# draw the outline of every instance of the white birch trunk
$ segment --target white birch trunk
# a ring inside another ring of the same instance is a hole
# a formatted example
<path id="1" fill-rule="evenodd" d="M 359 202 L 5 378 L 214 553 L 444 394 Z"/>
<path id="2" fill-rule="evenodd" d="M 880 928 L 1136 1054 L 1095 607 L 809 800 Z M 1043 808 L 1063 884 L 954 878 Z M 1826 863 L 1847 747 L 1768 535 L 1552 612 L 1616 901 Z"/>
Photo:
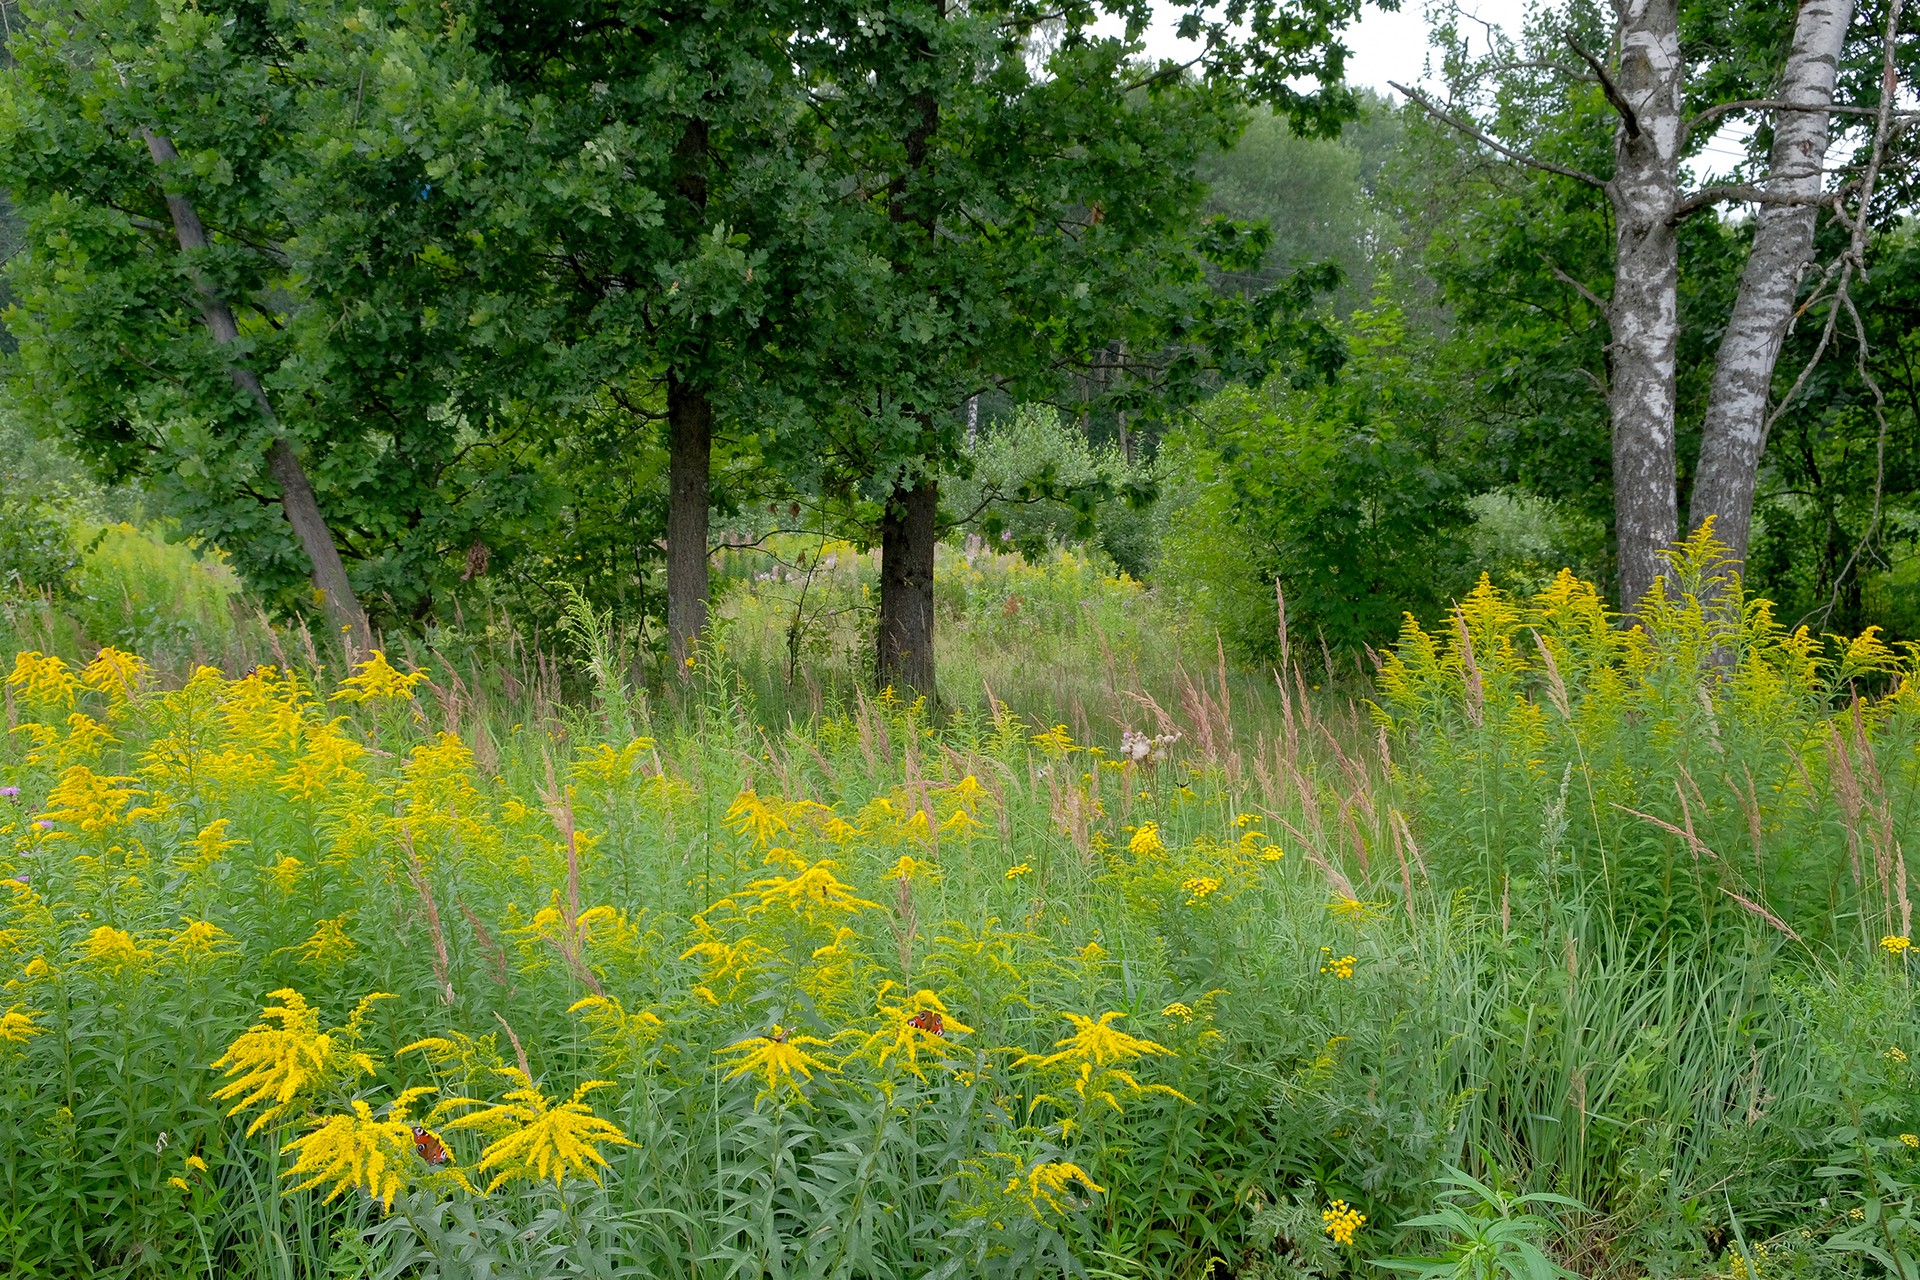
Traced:
<path id="1" fill-rule="evenodd" d="M 1715 535 L 1742 561 L 1747 553 L 1758 468 L 1766 441 L 1770 389 L 1779 352 L 1793 316 L 1799 281 L 1812 256 L 1816 217 L 1814 206 L 1767 205 L 1758 210 L 1751 250 L 1716 359 L 1689 519 L 1692 528 L 1715 516 Z M 1854 13 L 1854 0 L 1803 0 L 1776 99 L 1816 110 L 1776 110 L 1767 190 L 1800 198 L 1817 197 L 1823 188 L 1830 113 L 1841 51 Z"/>
<path id="2" fill-rule="evenodd" d="M 1662 571 L 1659 553 L 1675 540 L 1678 525 L 1674 437 L 1678 259 L 1674 218 L 1677 202 L 1683 66 L 1679 53 L 1676 0 L 1625 0 L 1620 5 L 1619 89 L 1633 117 L 1623 116 L 1618 126 L 1615 171 L 1608 188 L 1617 223 L 1615 281 L 1608 314 L 1613 337 L 1609 405 L 1612 421 L 1618 583 L 1622 608 L 1631 612 Z"/>

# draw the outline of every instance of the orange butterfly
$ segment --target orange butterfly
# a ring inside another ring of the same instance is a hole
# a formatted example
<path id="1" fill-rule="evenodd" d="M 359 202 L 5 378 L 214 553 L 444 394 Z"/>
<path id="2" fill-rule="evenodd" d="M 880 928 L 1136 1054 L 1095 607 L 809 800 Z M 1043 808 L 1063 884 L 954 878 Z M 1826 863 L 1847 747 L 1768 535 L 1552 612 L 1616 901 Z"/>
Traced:
<path id="1" fill-rule="evenodd" d="M 939 1012 L 929 1009 L 917 1014 L 909 1020 L 909 1025 L 931 1035 L 944 1037 L 945 1031 L 943 1018 Z"/>
<path id="2" fill-rule="evenodd" d="M 419 1156 L 430 1166 L 437 1166 L 447 1163 L 449 1159 L 449 1153 L 439 1138 L 419 1125 L 413 1125 L 412 1129 L 414 1145 Z"/>

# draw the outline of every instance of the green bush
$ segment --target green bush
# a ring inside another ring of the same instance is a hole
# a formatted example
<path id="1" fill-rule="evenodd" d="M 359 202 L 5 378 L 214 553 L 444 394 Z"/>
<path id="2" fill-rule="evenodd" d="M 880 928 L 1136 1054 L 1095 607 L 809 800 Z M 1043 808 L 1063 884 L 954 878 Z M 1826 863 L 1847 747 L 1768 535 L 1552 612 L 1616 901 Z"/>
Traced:
<path id="1" fill-rule="evenodd" d="M 1340 649 L 1381 644 L 1393 638 L 1404 612 L 1431 613 L 1470 584 L 1463 536 L 1474 523 L 1471 476 L 1462 433 L 1419 346 L 1403 334 L 1398 312 L 1386 310 L 1356 315 L 1348 333 L 1353 358 L 1333 384 L 1315 388 L 1226 389 L 1168 437 L 1161 456 L 1170 510 L 1157 578 L 1186 600 L 1199 621 L 1244 655 L 1266 658 L 1278 651 L 1276 580 L 1284 590 L 1290 630 Z"/>

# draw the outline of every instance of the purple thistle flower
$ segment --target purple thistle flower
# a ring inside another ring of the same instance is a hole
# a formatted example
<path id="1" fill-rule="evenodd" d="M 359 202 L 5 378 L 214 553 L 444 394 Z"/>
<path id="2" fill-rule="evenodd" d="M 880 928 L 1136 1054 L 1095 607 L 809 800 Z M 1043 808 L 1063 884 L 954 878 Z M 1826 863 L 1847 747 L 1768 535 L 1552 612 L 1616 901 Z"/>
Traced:
<path id="1" fill-rule="evenodd" d="M 20 795 L 21 789 L 17 786 L 7 786 L 5 787 L 0 787 L 0 798 L 14 799 Z"/>

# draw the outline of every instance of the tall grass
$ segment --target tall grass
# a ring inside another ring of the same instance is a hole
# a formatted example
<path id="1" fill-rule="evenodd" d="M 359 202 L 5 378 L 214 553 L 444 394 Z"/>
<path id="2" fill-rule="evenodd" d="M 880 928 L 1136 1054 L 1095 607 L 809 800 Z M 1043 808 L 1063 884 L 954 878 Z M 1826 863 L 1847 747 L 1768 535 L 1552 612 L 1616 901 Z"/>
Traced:
<path id="1" fill-rule="evenodd" d="M 1083 699 L 1082 726 L 956 699 L 950 714 L 821 686 L 819 700 L 765 685 L 784 597 L 734 598 L 719 639 L 666 699 L 643 696 L 589 609 L 572 622 L 593 674 L 573 699 L 551 658 L 523 648 L 489 668 L 371 659 L 343 681 L 297 644 L 244 678 L 206 669 L 172 682 L 111 651 L 84 668 L 27 654 L 8 681 L 0 824 L 7 903 L 0 924 L 0 1243 L 21 1275 L 1338 1276 L 1445 1242 L 1397 1226 L 1429 1209 L 1449 1168 L 1575 1199 L 1550 1247 L 1584 1275 L 1906 1272 L 1920 1144 L 1905 872 L 1914 670 L 1869 637 L 1836 645 L 1781 631 L 1699 541 L 1633 633 L 1612 626 L 1589 587 L 1565 578 L 1531 601 L 1483 588 L 1436 634 L 1411 626 L 1382 669 L 1374 706 L 1332 704 L 1293 668 L 1252 716 L 1246 686 L 1122 625 L 1150 604 L 1067 563 L 1036 570 L 981 556 L 942 588 L 988 652 L 1049 654 L 1047 635 L 1098 621 L 1115 667 L 1047 676 Z M 994 591 L 1047 628 L 993 639 Z M 598 1153 L 538 1164 L 556 1124 Z M 1337 1199 L 1365 1216 L 1347 1245 L 1321 1215 Z M 248 1061 L 274 1088 L 213 1096 Z M 445 1167 L 414 1152 L 412 1122 L 446 1144 Z"/>

